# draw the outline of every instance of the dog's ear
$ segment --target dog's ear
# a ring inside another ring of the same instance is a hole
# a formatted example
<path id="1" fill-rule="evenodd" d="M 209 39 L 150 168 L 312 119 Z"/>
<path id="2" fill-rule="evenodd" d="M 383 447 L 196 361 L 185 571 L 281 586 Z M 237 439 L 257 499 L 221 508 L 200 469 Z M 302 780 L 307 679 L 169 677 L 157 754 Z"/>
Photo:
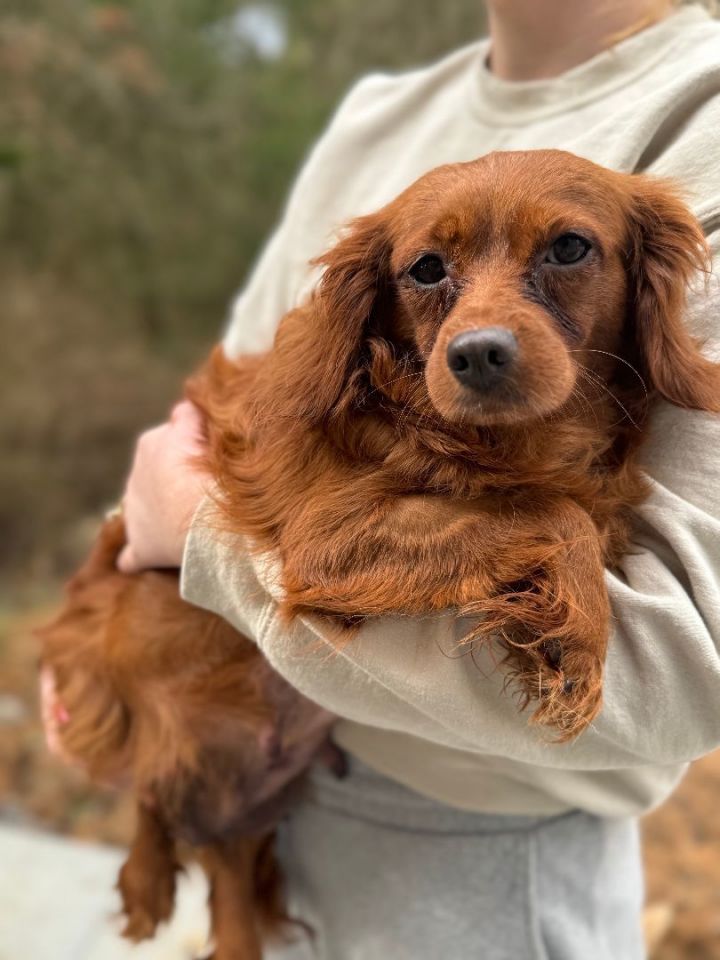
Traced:
<path id="1" fill-rule="evenodd" d="M 686 327 L 684 315 L 688 285 L 701 272 L 708 273 L 710 261 L 709 252 L 700 224 L 667 182 L 644 176 L 632 176 L 629 200 L 630 237 L 629 262 L 631 279 L 630 308 L 637 344 L 644 368 L 652 387 L 668 401 L 685 408 L 720 412 L 720 366 L 706 359 Z"/>
<path id="2" fill-rule="evenodd" d="M 276 341 L 277 360 L 282 364 L 286 359 L 292 366 L 284 380 L 287 393 L 292 393 L 296 414 L 321 420 L 329 415 L 338 402 L 353 372 L 359 367 L 368 328 L 388 287 L 390 250 L 385 218 L 381 212 L 359 218 L 351 222 L 342 238 L 314 263 L 326 267 L 308 306 L 297 311 L 283 322 Z"/>

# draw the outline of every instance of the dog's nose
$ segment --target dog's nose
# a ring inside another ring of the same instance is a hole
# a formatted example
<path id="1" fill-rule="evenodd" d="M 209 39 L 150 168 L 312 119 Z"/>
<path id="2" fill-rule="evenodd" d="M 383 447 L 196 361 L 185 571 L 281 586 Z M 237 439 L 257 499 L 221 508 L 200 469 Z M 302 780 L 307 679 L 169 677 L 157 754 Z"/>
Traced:
<path id="1" fill-rule="evenodd" d="M 450 370 L 460 384 L 481 392 L 487 392 L 501 383 L 511 373 L 518 350 L 518 344 L 512 332 L 503 328 L 494 327 L 463 332 L 452 339 L 447 347 L 447 362 Z"/>

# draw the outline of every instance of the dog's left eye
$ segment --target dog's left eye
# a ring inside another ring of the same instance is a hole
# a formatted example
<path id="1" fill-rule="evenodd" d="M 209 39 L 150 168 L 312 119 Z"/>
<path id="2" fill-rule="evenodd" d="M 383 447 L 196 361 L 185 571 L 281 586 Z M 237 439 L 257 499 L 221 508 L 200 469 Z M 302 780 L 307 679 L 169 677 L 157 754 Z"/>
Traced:
<path id="1" fill-rule="evenodd" d="M 546 260 L 552 264 L 565 265 L 577 263 L 585 257 L 591 248 L 591 244 L 578 234 L 566 233 L 554 241 L 547 254 Z"/>
<path id="2" fill-rule="evenodd" d="M 447 275 L 444 263 L 440 257 L 431 253 L 420 258 L 408 271 L 410 276 L 417 282 L 423 285 L 435 285 L 442 281 Z"/>

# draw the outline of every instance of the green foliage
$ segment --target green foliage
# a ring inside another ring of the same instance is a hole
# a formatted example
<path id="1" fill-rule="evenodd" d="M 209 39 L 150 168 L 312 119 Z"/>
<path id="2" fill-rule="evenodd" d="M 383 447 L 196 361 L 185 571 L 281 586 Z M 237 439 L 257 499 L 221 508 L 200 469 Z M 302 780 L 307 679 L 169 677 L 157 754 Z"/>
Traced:
<path id="1" fill-rule="evenodd" d="M 427 60 L 477 36 L 482 27 L 478 0 L 463 0 L 441 7 L 430 0 L 394 6 L 382 0 L 279 0 L 274 6 L 286 20 L 288 45 L 279 60 L 261 60 L 249 46 L 234 57 L 223 55 L 216 41 L 218 26 L 244 5 L 230 0 L 3 0 L 0 19 L 0 277 L 3 293 L 0 317 L 4 359 L 0 401 L 0 441 L 6 449 L 0 491 L 1 562 L 23 570 L 34 557 L 60 557 L 58 547 L 77 518 L 112 498 L 119 488 L 134 431 L 162 416 L 185 374 L 219 331 L 227 306 L 279 211 L 292 176 L 341 95 L 358 75 L 371 69 L 397 70 Z"/>

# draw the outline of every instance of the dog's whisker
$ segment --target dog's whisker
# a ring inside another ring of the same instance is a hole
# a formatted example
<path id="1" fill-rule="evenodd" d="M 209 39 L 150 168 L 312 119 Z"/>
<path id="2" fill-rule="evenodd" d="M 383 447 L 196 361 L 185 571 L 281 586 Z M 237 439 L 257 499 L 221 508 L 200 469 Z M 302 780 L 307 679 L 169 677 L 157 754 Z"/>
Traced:
<path id="1" fill-rule="evenodd" d="M 403 380 L 421 377 L 422 375 L 421 371 L 416 371 L 396 377 L 392 379 L 379 384 L 371 389 L 365 396 L 367 400 L 369 398 L 375 393 L 380 392 L 384 389 L 393 385 Z"/>
<path id="2" fill-rule="evenodd" d="M 637 369 L 628 361 L 622 357 L 612 352 L 591 348 L 583 348 L 568 351 L 571 353 L 577 353 L 590 352 L 602 354 L 612 358 L 623 364 L 633 372 L 640 382 L 643 388 L 646 398 L 649 398 L 649 392 L 645 380 Z"/>
<path id="3" fill-rule="evenodd" d="M 571 393 L 571 397 L 579 399 L 582 401 L 587 409 L 592 415 L 598 430 L 600 429 L 599 421 L 595 407 L 585 393 L 581 390 L 580 386 L 576 382 Z"/>
<path id="4" fill-rule="evenodd" d="M 614 394 L 603 380 L 588 369 L 581 366 L 580 371 L 581 375 L 585 377 L 589 382 L 605 391 L 623 412 L 624 415 L 637 430 L 642 429 L 634 419 L 628 410 L 619 398 Z"/>

